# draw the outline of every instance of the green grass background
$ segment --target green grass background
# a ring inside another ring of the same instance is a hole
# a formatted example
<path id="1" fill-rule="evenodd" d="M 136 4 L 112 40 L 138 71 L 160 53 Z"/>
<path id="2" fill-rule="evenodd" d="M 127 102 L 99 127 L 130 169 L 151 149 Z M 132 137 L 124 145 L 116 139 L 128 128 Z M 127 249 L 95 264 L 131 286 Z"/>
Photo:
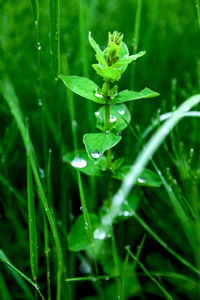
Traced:
<path id="1" fill-rule="evenodd" d="M 132 54 L 135 41 L 134 36 L 135 21 L 138 1 L 71 0 L 58 2 L 54 1 L 40 1 L 39 6 L 39 21 L 36 27 L 30 1 L 14 0 L 1 2 L 0 7 L 1 24 L 0 31 L 0 80 L 1 84 L 0 109 L 0 248 L 13 265 L 28 277 L 32 278 L 30 258 L 27 197 L 31 187 L 31 175 L 27 170 L 27 155 L 25 148 L 26 143 L 22 138 L 11 108 L 5 100 L 5 94 L 17 96 L 24 121 L 30 133 L 31 143 L 37 156 L 36 168 L 40 177 L 42 189 L 53 212 L 52 223 L 56 224 L 59 242 L 55 245 L 52 229 L 45 216 L 45 199 L 42 195 L 38 181 L 33 181 L 33 190 L 35 201 L 35 214 L 37 233 L 38 255 L 38 275 L 37 282 L 45 299 L 51 299 L 47 291 L 49 283 L 52 299 L 117 299 L 116 285 L 124 287 L 125 292 L 120 295 L 122 299 L 168 299 L 142 268 L 134 265 L 131 256 L 126 266 L 127 244 L 136 253 L 144 235 L 146 236 L 139 259 L 164 289 L 175 299 L 196 299 L 200 296 L 199 275 L 200 271 L 199 232 L 199 175 L 200 166 L 199 151 L 200 143 L 198 118 L 185 118 L 173 131 L 155 154 L 155 161 L 169 185 L 173 189 L 177 206 L 173 206 L 169 195 L 164 188 L 147 188 L 135 187 L 133 191 L 138 202 L 137 214 L 140 221 L 133 217 L 114 225 L 114 235 L 122 277 L 121 284 L 109 277 L 113 266 L 108 266 L 113 254 L 107 249 L 107 269 L 100 263 L 100 275 L 109 276 L 98 284 L 90 280 L 86 281 L 66 282 L 65 278 L 76 278 L 95 275 L 81 273 L 80 264 L 86 260 L 90 265 L 90 258 L 82 251 L 75 253 L 68 250 L 67 239 L 72 224 L 81 213 L 79 191 L 76 174 L 72 168 L 62 162 L 62 154 L 74 150 L 74 136 L 78 148 L 84 148 L 82 140 L 83 134 L 96 131 L 94 112 L 100 107 L 95 103 L 87 103 L 87 100 L 67 92 L 60 80 L 55 82 L 56 73 L 59 69 L 56 60 L 57 35 L 53 39 L 53 44 L 49 33 L 52 22 L 48 17 L 56 15 L 56 2 L 60 12 L 60 24 L 58 28 L 58 43 L 60 40 L 60 73 L 88 77 L 101 86 L 102 80 L 95 73 L 91 66 L 95 61 L 94 52 L 88 42 L 88 30 L 102 48 L 106 47 L 108 31 L 118 30 L 124 34 L 124 41 Z M 159 93 L 160 97 L 134 102 L 131 125 L 142 139 L 142 134 L 153 119 L 157 120 L 160 114 L 173 110 L 189 97 L 200 92 L 200 33 L 195 0 L 169 0 L 157 1 L 143 0 L 142 4 L 138 51 L 146 50 L 146 55 L 136 61 L 134 77 L 130 65 L 119 83 L 119 90 L 133 87 L 137 91 L 147 87 Z M 37 299 L 34 289 L 29 283 L 20 281 L 20 277 L 10 271 L 5 262 L 1 258 L 0 269 L 0 299 Z M 83 189 L 89 212 L 97 213 L 107 196 L 106 183 L 104 179 L 93 179 L 82 176 Z M 127 128 L 121 143 L 115 149 L 116 157 L 125 156 L 126 162 L 132 164 L 142 148 Z M 58 296 L 57 257 L 59 244 L 61 245 L 65 268 L 62 275 L 60 296 Z M 181 256 L 182 262 L 169 253 L 151 234 L 150 229 L 159 236 L 175 251 Z M 127 272 L 135 268 L 137 276 L 124 276 L 123 266 Z M 183 263 L 184 259 L 198 269 L 196 273 Z M 46 280 L 49 265 L 51 273 L 51 281 Z M 49 13 L 50 4 L 55 4 L 52 14 Z M 114 190 L 118 191 L 119 183 L 114 181 Z M 73 135 L 71 122 L 74 118 L 73 128 L 78 135 Z M 146 223 L 151 228 L 147 230 L 142 222 Z"/>

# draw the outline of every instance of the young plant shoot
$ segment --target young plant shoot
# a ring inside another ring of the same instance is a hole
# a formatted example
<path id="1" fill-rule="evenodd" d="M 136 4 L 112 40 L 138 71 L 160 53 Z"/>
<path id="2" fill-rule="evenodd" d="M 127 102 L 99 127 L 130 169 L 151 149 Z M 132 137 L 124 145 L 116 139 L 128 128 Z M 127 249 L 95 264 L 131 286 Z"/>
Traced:
<path id="1" fill-rule="evenodd" d="M 129 64 L 145 54 L 145 50 L 134 55 L 130 55 L 127 47 L 123 40 L 123 35 L 115 30 L 112 35 L 109 31 L 108 38 L 108 44 L 106 49 L 102 51 L 89 32 L 89 42 L 95 53 L 98 63 L 92 65 L 98 75 L 102 77 L 103 81 L 102 88 L 89 79 L 84 77 L 59 75 L 66 86 L 75 93 L 87 99 L 95 102 L 101 105 L 100 109 L 95 112 L 96 120 L 96 127 L 102 132 L 98 133 L 88 133 L 84 135 L 83 140 L 87 154 L 83 151 L 69 153 L 64 156 L 64 160 L 70 163 L 74 168 L 78 168 L 82 172 L 91 176 L 103 176 L 109 172 L 109 176 L 122 181 L 131 167 L 123 164 L 124 159 L 120 158 L 113 160 L 112 148 L 119 143 L 122 138 L 121 133 L 128 125 L 131 119 L 130 113 L 124 102 L 158 96 L 159 94 L 147 88 L 139 92 L 128 90 L 118 91 L 118 85 L 112 83 L 120 80 L 121 76 L 126 70 Z M 138 180 L 138 184 L 150 186 L 160 186 L 160 181 L 155 173 L 145 169 Z M 103 154 L 107 151 L 106 155 Z"/>

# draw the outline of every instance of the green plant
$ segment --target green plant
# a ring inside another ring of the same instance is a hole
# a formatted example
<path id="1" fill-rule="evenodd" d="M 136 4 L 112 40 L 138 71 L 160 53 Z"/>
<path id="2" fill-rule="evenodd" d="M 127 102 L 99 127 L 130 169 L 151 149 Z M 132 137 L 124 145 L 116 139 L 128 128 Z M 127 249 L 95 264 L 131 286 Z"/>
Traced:
<path id="1" fill-rule="evenodd" d="M 98 277 L 97 261 L 99 257 L 94 240 L 103 240 L 110 237 L 112 242 L 115 270 L 114 276 L 120 275 L 120 267 L 113 233 L 109 223 L 106 223 L 104 216 L 106 211 L 110 210 L 113 193 L 112 179 L 123 181 L 130 170 L 132 166 L 124 164 L 125 160 L 123 156 L 115 159 L 112 150 L 122 139 L 121 131 L 128 128 L 131 117 L 127 106 L 123 102 L 158 96 L 159 94 L 147 88 L 139 92 L 125 90 L 118 92 L 118 85 L 111 86 L 114 82 L 119 80 L 129 64 L 145 54 L 145 50 L 131 56 L 126 45 L 122 40 L 124 36 L 115 31 L 113 34 L 108 33 L 108 44 L 106 49 L 102 51 L 89 32 L 89 43 L 95 51 L 98 64 L 93 64 L 92 66 L 99 76 L 103 77 L 103 84 L 101 88 L 88 78 L 75 76 L 69 76 L 61 75 L 59 76 L 67 87 L 75 93 L 87 99 L 102 105 L 99 110 L 95 112 L 96 120 L 96 127 L 102 132 L 85 134 L 83 138 L 86 151 L 77 149 L 64 155 L 64 161 L 70 163 L 74 168 L 78 170 L 78 182 L 82 207 L 83 207 L 83 215 L 80 215 L 74 224 L 69 235 L 68 244 L 70 250 L 75 251 L 86 250 L 90 244 L 95 264 L 96 274 Z M 102 202 L 100 210 L 100 216 L 88 212 L 83 190 L 81 178 L 79 171 L 90 176 L 105 176 L 106 184 L 108 192 L 106 201 Z M 144 186 L 160 187 L 161 183 L 159 176 L 150 170 L 144 169 L 138 178 L 137 184 Z M 128 211 L 127 207 L 122 205 L 118 214 L 113 215 L 112 224 L 120 215 L 122 219 L 132 214 L 131 211 L 137 207 L 138 202 L 138 198 L 133 195 L 126 204 L 131 205 Z M 107 155 L 103 154 L 107 151 Z"/>
<path id="2" fill-rule="evenodd" d="M 129 169 L 129 166 L 123 164 L 125 159 L 121 157 L 113 161 L 113 154 L 111 148 L 118 144 L 122 138 L 121 133 L 128 125 L 131 119 L 131 116 L 127 107 L 124 102 L 145 98 L 158 96 L 159 94 L 147 88 L 144 89 L 140 92 L 125 90 L 118 92 L 118 85 L 111 86 L 111 84 L 119 80 L 129 64 L 145 54 L 145 50 L 133 55 L 129 56 L 129 52 L 126 45 L 122 40 L 124 36 L 115 31 L 113 34 L 108 34 L 108 46 L 103 52 L 99 46 L 91 36 L 89 32 L 89 40 L 90 44 L 97 54 L 95 54 L 98 64 L 92 65 L 98 75 L 102 77 L 104 81 L 102 89 L 89 79 L 84 77 L 59 75 L 65 85 L 75 93 L 87 99 L 103 105 L 99 110 L 95 112 L 96 120 L 96 126 L 102 133 L 90 133 L 84 135 L 83 140 L 87 153 L 87 155 L 82 151 L 72 153 L 65 155 L 64 160 L 70 162 L 72 166 L 84 173 L 91 176 L 100 176 L 109 172 L 112 177 L 122 181 Z M 138 184 L 150 185 L 159 185 L 158 181 L 150 171 L 145 170 L 138 181 Z M 107 151 L 107 156 L 104 156 L 105 151 Z"/>

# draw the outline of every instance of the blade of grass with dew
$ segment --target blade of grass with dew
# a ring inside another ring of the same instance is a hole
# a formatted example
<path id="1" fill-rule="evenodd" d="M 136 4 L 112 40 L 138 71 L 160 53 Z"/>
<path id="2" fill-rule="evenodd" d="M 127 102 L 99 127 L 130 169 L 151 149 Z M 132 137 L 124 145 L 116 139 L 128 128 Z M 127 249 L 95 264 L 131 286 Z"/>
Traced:
<path id="1" fill-rule="evenodd" d="M 131 210 L 133 215 L 144 228 L 157 240 L 157 242 L 161 244 L 164 248 L 181 262 L 188 267 L 194 271 L 195 273 L 200 274 L 200 271 L 191 264 L 184 259 L 166 244 L 157 234 L 153 232 L 149 226 L 138 216 L 137 215 L 134 210 L 133 211 L 129 205 L 130 212 Z M 164 177 L 160 171 L 152 158 L 151 157 L 149 158 L 161 180 L 169 196 L 172 201 L 173 204 L 175 200 L 175 208 L 176 207 L 181 205 L 178 204 L 180 203 L 176 204 L 178 201 L 175 196 Z M 198 112 L 188 112 L 183 114 L 183 117 L 187 116 L 191 116 L 200 117 L 200 113 Z M 138 137 L 137 135 L 129 124 L 129 127 L 135 137 L 144 149 L 145 149 L 145 147 Z M 193 235 L 193 234 L 191 234 L 191 238 L 189 235 L 189 240 L 190 242 Z M 168 117 L 167 118 L 172 116 L 172 112 Z M 183 224 L 183 228 L 184 226 L 186 224 Z M 183 217 L 183 221 L 184 223 L 184 219 Z M 187 229 L 186 232 L 187 234 Z"/>
<path id="2" fill-rule="evenodd" d="M 151 274 L 138 259 L 132 252 L 129 248 L 130 247 L 125 247 L 125 248 L 129 253 L 130 255 L 138 264 L 148 277 L 153 281 L 169 300 L 173 300 L 173 299 L 170 295 L 160 284 Z"/>
<path id="3" fill-rule="evenodd" d="M 142 8 L 142 0 L 138 0 L 137 3 L 137 7 L 135 21 L 133 37 L 134 39 L 133 51 L 133 55 L 137 53 L 138 49 L 140 33 L 141 14 Z M 130 89 L 133 90 L 134 90 L 134 86 L 135 72 L 135 66 L 136 62 L 133 62 L 132 65 L 131 72 Z M 132 116 L 133 106 L 133 102 L 131 102 L 130 105 L 130 113 Z"/>
<path id="4" fill-rule="evenodd" d="M 44 231 L 44 250 L 46 257 L 46 266 L 47 270 L 46 274 L 47 284 L 47 299 L 50 300 L 51 300 L 51 289 L 50 266 L 50 261 L 49 256 L 50 252 L 49 243 L 49 231 L 47 222 L 46 217 L 47 216 L 43 213 Z"/>
<path id="5" fill-rule="evenodd" d="M 36 155 L 33 148 L 32 144 L 27 131 L 24 124 L 22 114 L 19 106 L 19 102 L 12 85 L 8 80 L 0 80 L 0 90 L 10 109 L 12 114 L 15 119 L 20 131 L 26 151 L 30 148 L 30 161 L 33 173 L 36 183 L 38 189 L 38 193 L 41 200 L 47 216 L 52 232 L 56 247 L 56 251 L 58 260 L 57 285 L 57 300 L 61 300 L 61 279 L 63 267 L 62 251 L 58 233 L 56 225 L 51 211 L 42 186 L 35 159 Z"/>
<path id="6" fill-rule="evenodd" d="M 196 0 L 196 4 L 197 12 L 199 27 L 200 27 L 200 0 Z"/>
<path id="7" fill-rule="evenodd" d="M 97 263 L 95 254 L 94 250 L 93 241 L 93 233 L 92 229 L 89 215 L 85 199 L 85 197 L 83 189 L 81 175 L 79 170 L 77 170 L 78 184 L 79 191 L 80 195 L 81 204 L 83 209 L 83 214 L 85 223 L 85 227 L 87 234 L 87 235 L 91 248 L 94 260 L 96 274 L 97 278 L 99 276 Z"/>
<path id="8" fill-rule="evenodd" d="M 34 194 L 33 187 L 32 172 L 30 163 L 29 150 L 28 148 L 27 157 L 27 186 L 28 206 L 28 214 L 29 234 L 29 241 L 30 255 L 30 259 L 32 275 L 34 281 L 37 282 L 38 270 L 38 258 L 37 237 L 37 233 L 36 226 L 35 213 Z"/>
<path id="9" fill-rule="evenodd" d="M 49 0 L 49 18 L 50 48 L 50 53 L 53 54 L 54 75 L 55 83 L 55 94 L 57 118 L 58 125 L 58 129 L 57 136 L 58 134 L 59 145 L 61 142 L 61 126 L 60 107 L 58 89 L 58 77 L 60 73 L 60 0 Z"/>
<path id="10" fill-rule="evenodd" d="M 38 0 L 31 0 L 32 10 L 33 10 L 34 20 L 35 24 L 38 24 L 39 18 L 39 5 Z"/>
<path id="11" fill-rule="evenodd" d="M 107 215 L 107 218 L 112 222 L 117 214 L 120 206 L 124 200 L 130 192 L 138 178 L 141 172 L 144 168 L 163 141 L 167 136 L 173 127 L 183 118 L 185 113 L 189 111 L 193 106 L 197 105 L 200 101 L 200 95 L 195 95 L 190 98 L 182 103 L 179 107 L 174 113 L 169 120 L 166 121 L 156 132 L 151 138 L 143 150 L 138 156 L 132 166 L 130 171 L 122 183 L 117 193 L 113 197 L 111 206 Z"/>
<path id="12" fill-rule="evenodd" d="M 9 260 L 1 249 L 0 250 L 0 261 L 2 261 L 5 265 L 9 267 L 10 271 L 15 279 L 19 285 L 24 291 L 26 294 L 28 298 L 28 299 L 33 300 L 35 299 L 32 294 L 28 287 L 26 285 L 24 281 L 22 280 L 24 279 L 32 285 L 37 291 L 43 300 L 45 300 L 45 299 L 39 290 L 39 288 L 37 284 L 36 284 L 29 278 L 23 273 L 15 267 L 14 266 Z"/>
<path id="13" fill-rule="evenodd" d="M 170 247 L 168 246 L 166 242 L 159 237 L 148 225 L 145 221 L 136 214 L 134 210 L 131 210 L 131 207 L 129 206 L 130 211 L 132 212 L 133 216 L 140 224 L 155 240 L 164 248 L 170 253 L 178 260 L 184 265 L 191 269 L 195 273 L 200 275 L 200 270 L 195 267 L 176 252 Z"/>
<path id="14" fill-rule="evenodd" d="M 119 258 L 117 250 L 115 238 L 113 230 L 113 226 L 111 224 L 110 230 L 111 236 L 112 250 L 114 263 L 115 269 L 116 274 L 118 274 L 118 277 L 116 277 L 117 289 L 118 289 L 117 293 L 118 291 L 118 298 L 120 298 L 121 292 L 120 276 L 120 271 Z"/>
<path id="15" fill-rule="evenodd" d="M 1 272 L 0 270 L 0 299 L 2 296 L 2 299 L 11 300 L 12 300 L 10 295 L 9 290 L 7 287 Z"/>

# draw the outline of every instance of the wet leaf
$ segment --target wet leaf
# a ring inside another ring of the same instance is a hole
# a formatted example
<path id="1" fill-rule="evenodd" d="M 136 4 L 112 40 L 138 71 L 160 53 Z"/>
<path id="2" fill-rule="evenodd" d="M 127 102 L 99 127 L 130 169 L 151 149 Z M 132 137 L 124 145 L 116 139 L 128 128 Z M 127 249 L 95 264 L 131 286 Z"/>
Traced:
<path id="1" fill-rule="evenodd" d="M 80 251 L 90 248 L 90 244 L 88 240 L 86 231 L 85 226 L 88 224 L 85 224 L 83 214 L 82 214 L 80 215 L 79 215 L 72 227 L 68 237 L 68 246 L 71 251 Z M 89 215 L 92 228 L 93 232 L 100 224 L 100 219 L 97 215 L 90 213 Z"/>
<path id="2" fill-rule="evenodd" d="M 138 179 L 136 184 L 146 186 L 159 187 L 161 186 L 161 182 L 160 178 L 157 174 L 152 171 L 148 169 L 144 169 L 140 175 Z M 124 179 L 129 172 L 131 168 L 131 166 L 125 165 L 121 167 L 113 174 L 112 173 L 112 177 L 119 180 L 124 180 Z"/>
<path id="3" fill-rule="evenodd" d="M 114 146 L 121 140 L 121 136 L 118 136 L 110 132 L 105 132 L 105 133 L 85 134 L 83 138 L 83 141 L 86 147 L 86 150 L 91 160 L 94 164 L 98 164 L 102 157 L 104 152 L 108 149 L 112 148 Z"/>
<path id="4" fill-rule="evenodd" d="M 68 153 L 63 156 L 63 160 L 64 162 L 68 162 L 71 166 L 83 173 L 90 176 L 103 176 L 103 172 L 100 170 L 102 170 L 99 165 L 95 165 L 88 156 L 88 155 L 85 150 L 78 150 L 80 151 L 75 151 Z"/>
<path id="5" fill-rule="evenodd" d="M 59 76 L 67 87 L 75 93 L 85 98 L 97 103 L 104 104 L 106 103 L 106 101 L 102 95 L 99 95 L 95 96 L 97 90 L 100 89 L 94 82 L 89 79 L 84 77 L 74 76 L 66 76 L 61 74 L 60 76 Z"/>
<path id="6" fill-rule="evenodd" d="M 110 126 L 109 130 L 115 133 L 121 132 L 123 130 L 128 126 L 127 123 L 129 123 L 131 119 L 131 117 L 128 109 L 126 105 L 125 104 L 122 104 L 118 105 L 114 105 L 116 106 L 111 105 L 110 108 Z M 105 111 L 105 107 L 103 105 L 95 114 L 95 115 L 97 119 L 96 123 L 96 127 L 100 129 L 102 131 L 106 131 Z"/>
<path id="7" fill-rule="evenodd" d="M 157 96 L 159 96 L 159 94 L 147 88 L 146 88 L 139 92 L 137 92 L 128 90 L 124 90 L 118 93 L 118 95 L 113 99 L 109 101 L 109 104 L 114 104 L 121 103 L 133 100 L 136 100 L 144 98 L 149 98 Z"/>

